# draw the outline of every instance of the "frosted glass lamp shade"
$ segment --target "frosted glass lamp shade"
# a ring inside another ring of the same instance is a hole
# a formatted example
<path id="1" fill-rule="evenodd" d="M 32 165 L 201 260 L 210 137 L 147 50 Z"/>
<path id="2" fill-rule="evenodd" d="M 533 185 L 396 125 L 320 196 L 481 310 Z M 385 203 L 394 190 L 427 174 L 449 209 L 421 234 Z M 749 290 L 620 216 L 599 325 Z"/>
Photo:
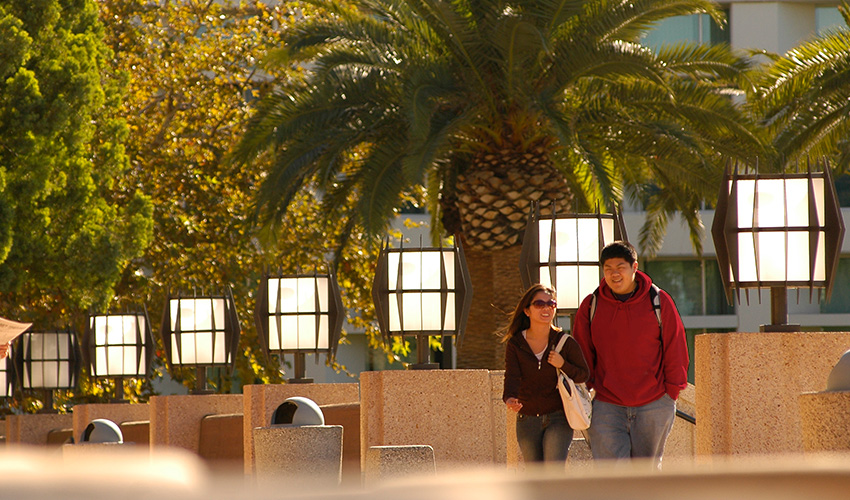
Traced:
<path id="1" fill-rule="evenodd" d="M 739 174 L 728 169 L 720 191 L 712 231 L 722 278 L 726 287 L 728 300 L 732 301 L 732 290 L 746 288 L 825 288 L 829 297 L 844 231 L 844 226 L 829 168 L 825 164 L 821 172 L 785 174 Z"/>
<path id="2" fill-rule="evenodd" d="M 97 377 L 140 377 L 148 374 L 153 348 L 149 321 L 146 312 L 134 313 L 94 315 L 90 316 L 84 351 L 89 357 L 89 364 L 92 376 Z"/>
<path id="3" fill-rule="evenodd" d="M 627 239 L 624 224 L 618 212 L 611 214 L 556 214 L 541 216 L 534 207 L 526 229 L 520 260 L 520 269 L 525 289 L 537 283 L 553 287 L 557 292 L 558 311 L 569 313 L 576 311 L 584 298 L 595 290 L 601 280 L 599 258 L 602 248 L 613 241 Z"/>
<path id="4" fill-rule="evenodd" d="M 455 336 L 462 337 L 469 311 L 472 289 L 464 255 L 461 247 L 441 248 L 390 248 L 385 245 L 380 254 L 373 286 L 373 299 L 376 305 L 381 329 L 387 339 L 393 336 Z"/>
<path id="5" fill-rule="evenodd" d="M 264 347 L 268 352 L 287 353 L 311 352 L 315 353 L 324 352 L 334 355 L 341 331 L 344 313 L 339 290 L 334 274 L 303 274 L 266 276 L 262 281 L 255 314 L 258 330 L 263 338 Z"/>
<path id="6" fill-rule="evenodd" d="M 232 295 L 228 288 L 223 295 L 191 296 L 168 297 L 163 316 L 162 334 L 168 362 L 171 366 L 216 367 L 214 366 L 232 367 L 239 340 L 240 330 Z"/>
<path id="7" fill-rule="evenodd" d="M 10 352 L 4 360 L 0 360 L 0 398 L 8 398 L 13 396 L 14 388 L 14 369 L 12 360 L 15 353 Z"/>
<path id="8" fill-rule="evenodd" d="M 80 357 L 76 334 L 72 332 L 25 332 L 16 341 L 14 350 L 23 389 L 73 389 L 76 385 L 80 364 Z"/>

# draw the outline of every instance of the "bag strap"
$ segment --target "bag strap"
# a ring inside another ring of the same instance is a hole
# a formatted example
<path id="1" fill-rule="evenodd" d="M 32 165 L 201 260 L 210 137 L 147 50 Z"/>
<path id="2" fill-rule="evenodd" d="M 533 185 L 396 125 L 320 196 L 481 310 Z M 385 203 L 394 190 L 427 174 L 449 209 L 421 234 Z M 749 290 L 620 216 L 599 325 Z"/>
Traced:
<path id="1" fill-rule="evenodd" d="M 561 353 L 560 352 L 564 345 L 567 339 L 568 334 L 565 331 L 562 336 L 560 338 L 556 346 L 555 347 L 555 352 Z"/>

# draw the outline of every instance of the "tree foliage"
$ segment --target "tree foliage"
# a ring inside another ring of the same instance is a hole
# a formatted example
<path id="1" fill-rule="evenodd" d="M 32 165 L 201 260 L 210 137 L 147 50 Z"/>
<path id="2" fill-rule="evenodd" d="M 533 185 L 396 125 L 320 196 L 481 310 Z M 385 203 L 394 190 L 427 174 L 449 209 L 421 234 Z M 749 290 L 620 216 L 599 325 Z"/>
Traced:
<path id="1" fill-rule="evenodd" d="M 639 44 L 641 34 L 666 17 L 706 13 L 723 23 L 717 4 L 704 0 L 562 0 L 558 1 L 308 0 L 333 15 L 309 19 L 283 34 L 279 65 L 301 64 L 310 70 L 304 86 L 284 86 L 261 101 L 235 157 L 249 163 L 259 154 L 274 154 L 274 162 L 260 190 L 260 214 L 272 226 L 304 188 L 322 189 L 325 214 L 380 236 L 408 198 L 419 196 L 431 214 L 434 240 L 454 235 L 476 254 L 470 264 L 475 292 L 463 349 L 489 361 L 463 367 L 500 367 L 494 333 L 502 326 L 493 320 L 514 307 L 521 286 L 515 258 L 532 199 L 550 203 L 558 212 L 609 210 L 631 193 L 647 206 L 648 221 L 640 234 L 641 255 L 650 256 L 661 247 L 668 220 L 675 213 L 687 221 L 695 249 L 699 252 L 703 227 L 699 213 L 703 201 L 715 197 L 727 158 L 750 160 L 765 148 L 729 94 L 748 84 L 749 59 L 725 46 L 682 44 L 653 50 Z M 504 271 L 504 280 L 495 286 L 494 270 Z"/>
<path id="2" fill-rule="evenodd" d="M 4 315 L 35 322 L 38 328 L 65 328 L 84 309 L 103 306 L 110 297 L 124 267 L 146 247 L 151 236 L 151 204 L 136 190 L 128 190 L 118 197 L 113 191 L 115 179 L 125 173 L 128 165 L 124 149 L 129 130 L 118 112 L 121 101 L 121 86 L 109 69 L 110 50 L 103 42 L 103 28 L 97 17 L 97 7 L 94 1 L 72 0 L 7 1 L 0 5 L 0 52 L 4 55 L 0 70 L 0 233 L 0 306 Z"/>
<path id="3" fill-rule="evenodd" d="M 636 2 L 597 1 L 524 2 L 486 1 L 474 2 L 363 0 L 344 2 L 310 1 L 333 13 L 332 17 L 311 19 L 284 34 L 286 64 L 299 62 L 312 70 L 304 88 L 284 88 L 262 102 L 237 157 L 248 162 L 257 151 L 275 151 L 275 164 L 259 194 L 268 222 L 286 211 L 288 202 L 307 182 L 318 182 L 326 190 L 325 209 L 336 216 L 351 191 L 357 194 L 357 203 L 343 215 L 379 235 L 406 195 L 425 185 L 436 229 L 451 210 L 464 210 L 465 202 L 452 198 L 471 168 L 494 156 L 495 160 L 526 154 L 542 157 L 567 179 L 578 210 L 622 202 L 627 186 L 661 188 L 641 193 L 650 201 L 651 224 L 641 242 L 648 253 L 658 248 L 668 215 L 680 212 L 689 222 L 699 246 L 699 201 L 713 197 L 710 181 L 719 180 L 726 157 L 747 157 L 763 148 L 725 91 L 744 85 L 748 60 L 724 47 L 680 45 L 653 51 L 636 43 L 645 30 L 668 16 L 706 12 L 724 21 L 712 2 L 643 0 Z M 343 172 L 340 157 L 356 150 L 363 152 L 356 165 Z M 466 219 L 462 228 L 453 223 L 448 232 L 468 237 L 471 230 Z"/>
<path id="4" fill-rule="evenodd" d="M 792 49 L 785 55 L 775 57 L 760 75 L 757 88 L 750 93 L 749 100 L 751 110 L 771 134 L 773 145 L 778 151 L 778 168 L 793 168 L 798 162 L 804 163 L 807 157 L 814 159 L 824 156 L 832 157 L 840 171 L 847 172 L 850 167 L 850 54 L 850 4 L 844 2 L 838 7 L 846 25 L 835 28 Z"/>
<path id="5" fill-rule="evenodd" d="M 114 55 L 113 66 L 129 75 L 128 98 L 123 113 L 129 125 L 131 139 L 127 145 L 131 168 L 123 180 L 124 189 L 145 191 L 153 200 L 155 230 L 151 246 L 123 276 L 119 293 L 122 300 L 147 302 L 156 328 L 166 294 L 221 291 L 226 285 L 233 290 L 242 329 L 242 340 L 237 358 L 237 384 L 281 381 L 276 359 L 267 364 L 258 345 L 253 313 L 260 278 L 263 272 L 324 271 L 327 258 L 336 259 L 345 306 L 361 313 L 349 321 L 360 329 L 371 324 L 371 300 L 368 293 L 377 247 L 363 242 L 338 255 L 333 253 L 340 232 L 352 230 L 319 220 L 320 214 L 310 192 L 301 193 L 291 214 L 274 232 L 259 233 L 250 216 L 256 191 L 265 175 L 262 160 L 250 168 L 225 161 L 226 155 L 243 130 L 251 102 L 275 84 L 298 81 L 300 72 L 284 68 L 262 71 L 258 63 L 266 52 L 277 45 L 280 32 L 288 30 L 305 13 L 288 4 L 267 5 L 262 2 L 215 2 L 191 0 L 153 3 L 142 0 L 103 0 L 100 8 Z M 226 375 L 209 379 L 218 391 L 237 390 Z M 194 375 L 185 373 L 184 380 L 190 384 Z M 367 330 L 375 338 L 373 327 Z"/>

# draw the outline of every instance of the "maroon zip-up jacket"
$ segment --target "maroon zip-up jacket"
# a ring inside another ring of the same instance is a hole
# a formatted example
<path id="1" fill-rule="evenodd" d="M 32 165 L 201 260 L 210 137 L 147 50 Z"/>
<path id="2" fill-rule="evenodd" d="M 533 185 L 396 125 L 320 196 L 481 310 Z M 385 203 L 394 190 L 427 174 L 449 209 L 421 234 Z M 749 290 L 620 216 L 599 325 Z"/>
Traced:
<path id="1" fill-rule="evenodd" d="M 550 328 L 548 346 L 540 362 L 537 358 L 520 331 L 515 334 L 508 340 L 506 347 L 503 401 L 515 396 L 523 405 L 519 413 L 529 415 L 541 415 L 564 409 L 557 388 L 557 369 L 547 362 L 548 352 L 556 346 L 563 332 Z M 562 371 L 577 383 L 585 382 L 588 378 L 589 371 L 578 343 L 569 335 L 560 353 L 565 360 Z"/>

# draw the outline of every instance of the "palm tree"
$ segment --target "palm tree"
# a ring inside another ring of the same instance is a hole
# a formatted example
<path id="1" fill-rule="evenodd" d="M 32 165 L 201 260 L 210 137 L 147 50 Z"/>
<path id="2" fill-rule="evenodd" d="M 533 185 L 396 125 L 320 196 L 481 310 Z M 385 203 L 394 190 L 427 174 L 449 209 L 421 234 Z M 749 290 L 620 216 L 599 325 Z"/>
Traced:
<path id="1" fill-rule="evenodd" d="M 725 158 L 746 158 L 760 151 L 760 143 L 725 92 L 744 80 L 748 63 L 725 47 L 679 45 L 654 52 L 636 42 L 653 23 L 670 16 L 707 12 L 720 22 L 724 21 L 713 3 L 702 0 L 568 1 L 440 0 L 309 0 L 330 14 L 306 20 L 297 30 L 283 35 L 287 57 L 277 61 L 302 64 L 310 74 L 305 88 L 283 88 L 263 98 L 234 158 L 248 162 L 257 154 L 271 151 L 276 159 L 262 186 L 257 208 L 264 221 L 272 224 L 287 208 L 295 193 L 307 187 L 321 191 L 328 216 L 349 225 L 361 224 L 369 234 L 381 235 L 403 201 L 423 199 L 432 216 L 434 236 L 453 235 L 463 243 L 470 265 L 475 295 L 469 325 L 458 359 L 459 367 L 502 368 L 502 352 L 494 336 L 521 293 L 517 262 L 531 200 L 538 200 L 543 214 L 555 208 L 559 213 L 609 207 L 622 200 L 627 187 L 647 202 L 651 220 L 640 234 L 644 254 L 658 248 L 669 215 L 680 211 L 688 222 L 696 242 L 702 228 L 698 214 L 700 201 L 715 196 Z"/>
<path id="2" fill-rule="evenodd" d="M 850 166 L 850 4 L 844 2 L 838 8 L 847 26 L 838 27 L 791 50 L 782 57 L 778 57 L 765 69 L 755 94 L 750 96 L 751 108 L 771 133 L 772 141 L 785 168 L 792 166 L 801 159 L 827 156 L 833 159 L 838 170 L 846 172 Z"/>

